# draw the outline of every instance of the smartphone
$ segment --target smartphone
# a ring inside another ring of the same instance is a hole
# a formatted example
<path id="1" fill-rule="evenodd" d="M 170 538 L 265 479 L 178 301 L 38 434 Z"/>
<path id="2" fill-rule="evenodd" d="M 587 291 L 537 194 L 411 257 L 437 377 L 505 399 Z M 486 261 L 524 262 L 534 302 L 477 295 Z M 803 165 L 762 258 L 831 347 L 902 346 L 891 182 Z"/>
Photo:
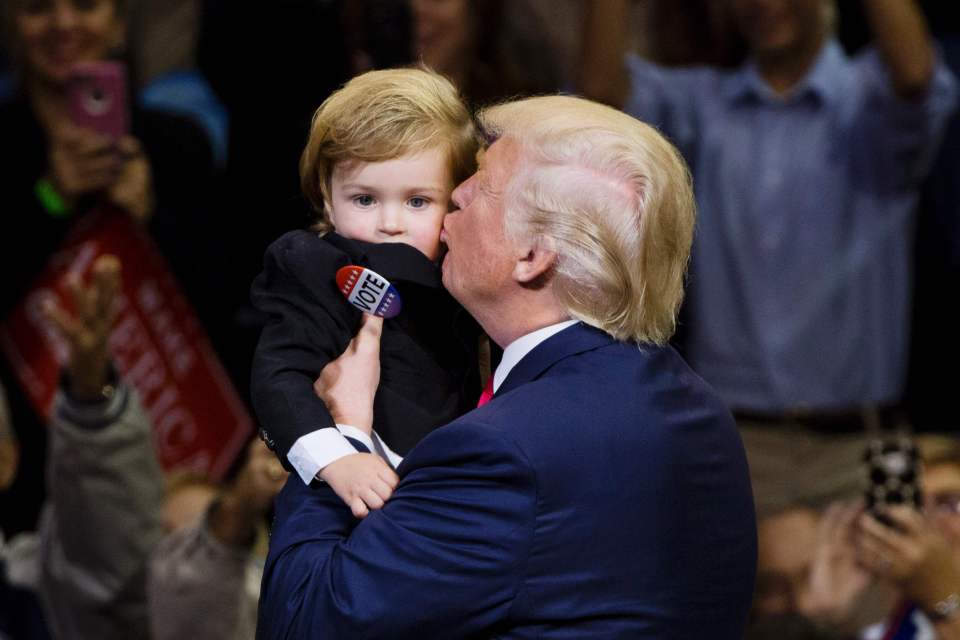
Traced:
<path id="1" fill-rule="evenodd" d="M 121 62 L 108 61 L 80 62 L 71 69 L 68 79 L 68 107 L 69 117 L 75 126 L 92 131 L 116 141 L 128 133 L 129 119 L 127 100 L 127 80 L 125 67 Z"/>
<path id="2" fill-rule="evenodd" d="M 883 522 L 890 524 L 881 514 L 885 507 L 895 505 L 908 505 L 920 510 L 923 501 L 920 473 L 920 459 L 918 449 L 913 439 L 907 434 L 876 435 L 871 438 L 864 454 L 864 465 L 866 477 L 865 497 L 866 507 Z"/>

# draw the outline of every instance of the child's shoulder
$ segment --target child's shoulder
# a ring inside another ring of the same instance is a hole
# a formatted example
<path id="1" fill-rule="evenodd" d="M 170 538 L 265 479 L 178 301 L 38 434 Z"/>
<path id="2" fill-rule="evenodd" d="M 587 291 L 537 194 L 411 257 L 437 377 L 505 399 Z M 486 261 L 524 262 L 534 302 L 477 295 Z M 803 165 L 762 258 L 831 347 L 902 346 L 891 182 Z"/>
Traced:
<path id="1" fill-rule="evenodd" d="M 338 268 L 350 263 L 352 257 L 346 248 L 335 242 L 331 241 L 330 234 L 324 236 L 312 230 L 295 230 L 286 233 L 273 242 L 267 249 L 265 262 L 267 266 L 274 264 L 286 269 L 298 270 L 302 267 L 314 271 L 325 266 Z"/>

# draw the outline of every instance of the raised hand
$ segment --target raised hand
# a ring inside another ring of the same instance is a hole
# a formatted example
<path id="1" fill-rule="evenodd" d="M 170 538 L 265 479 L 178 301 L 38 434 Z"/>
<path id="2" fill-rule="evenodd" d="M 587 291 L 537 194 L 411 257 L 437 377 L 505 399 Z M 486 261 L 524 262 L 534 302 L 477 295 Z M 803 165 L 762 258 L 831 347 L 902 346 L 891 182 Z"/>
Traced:
<path id="1" fill-rule="evenodd" d="M 89 284 L 84 284 L 76 273 L 67 276 L 66 285 L 76 310 L 72 314 L 51 300 L 44 309 L 47 317 L 69 346 L 69 359 L 66 365 L 69 384 L 68 390 L 75 399 L 89 401 L 101 399 L 104 387 L 108 380 L 109 362 L 108 340 L 115 317 L 115 298 L 120 285 L 120 260 L 112 255 L 101 255 L 94 262 Z"/>
<path id="2" fill-rule="evenodd" d="M 858 599 L 872 581 L 872 576 L 858 563 L 854 537 L 855 522 L 863 508 L 858 504 L 832 503 L 821 517 L 817 533 L 817 545 L 810 570 L 808 595 L 809 601 L 804 608 L 810 616 L 835 624 L 842 623 L 848 619 Z"/>

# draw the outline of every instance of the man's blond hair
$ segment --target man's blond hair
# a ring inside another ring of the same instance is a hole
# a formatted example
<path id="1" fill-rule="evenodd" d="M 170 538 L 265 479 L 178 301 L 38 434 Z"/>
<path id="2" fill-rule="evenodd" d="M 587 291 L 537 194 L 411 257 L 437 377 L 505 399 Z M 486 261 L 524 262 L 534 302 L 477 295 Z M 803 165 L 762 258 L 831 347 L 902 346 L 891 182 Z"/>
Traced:
<path id="1" fill-rule="evenodd" d="M 451 188 L 473 172 L 478 142 L 473 121 L 456 88 L 443 76 L 424 68 L 409 68 L 371 71 L 355 77 L 324 101 L 314 114 L 308 141 L 301 157 L 300 172 L 302 190 L 320 216 L 315 229 L 326 232 L 332 228 L 326 204 L 331 201 L 331 180 L 334 168 L 338 162 L 380 162 L 438 147 L 445 148 L 449 158 Z"/>
<path id="2" fill-rule="evenodd" d="M 576 97 L 550 96 L 517 101 L 489 108 L 479 115 L 480 126 L 488 138 L 506 137 L 521 143 L 520 169 L 505 191 L 506 229 L 510 238 L 548 238 L 558 254 L 553 289 L 570 315 L 606 332 L 618 340 L 664 344 L 673 333 L 683 293 L 683 284 L 694 230 L 695 206 L 689 170 L 677 150 L 653 128 L 615 109 Z"/>

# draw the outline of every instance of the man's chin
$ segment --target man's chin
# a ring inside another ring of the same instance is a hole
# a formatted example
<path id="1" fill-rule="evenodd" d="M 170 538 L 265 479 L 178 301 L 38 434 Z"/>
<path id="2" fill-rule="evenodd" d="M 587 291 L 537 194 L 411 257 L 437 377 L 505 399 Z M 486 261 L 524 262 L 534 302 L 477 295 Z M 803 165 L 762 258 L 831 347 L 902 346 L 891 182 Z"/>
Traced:
<path id="1" fill-rule="evenodd" d="M 447 261 L 448 254 L 446 253 L 440 258 L 440 264 L 441 276 L 442 282 L 445 288 L 449 289 L 447 272 L 448 273 Z"/>
<path id="2" fill-rule="evenodd" d="M 454 284 L 455 279 L 452 274 L 453 266 L 447 264 L 448 260 L 448 255 L 445 255 L 441 261 L 441 280 L 444 287 L 450 294 L 462 304 L 462 302 L 457 294 L 457 290 Z"/>

